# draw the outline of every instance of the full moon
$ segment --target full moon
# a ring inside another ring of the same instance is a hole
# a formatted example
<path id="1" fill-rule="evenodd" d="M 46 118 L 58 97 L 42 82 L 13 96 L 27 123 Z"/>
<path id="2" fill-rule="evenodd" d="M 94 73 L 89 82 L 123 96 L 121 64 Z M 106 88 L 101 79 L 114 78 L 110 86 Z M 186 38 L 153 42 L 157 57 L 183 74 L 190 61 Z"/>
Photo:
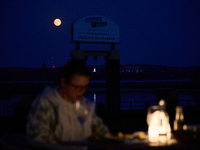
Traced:
<path id="1" fill-rule="evenodd" d="M 61 25 L 61 20 L 59 19 L 55 19 L 54 21 L 54 25 L 59 26 Z"/>

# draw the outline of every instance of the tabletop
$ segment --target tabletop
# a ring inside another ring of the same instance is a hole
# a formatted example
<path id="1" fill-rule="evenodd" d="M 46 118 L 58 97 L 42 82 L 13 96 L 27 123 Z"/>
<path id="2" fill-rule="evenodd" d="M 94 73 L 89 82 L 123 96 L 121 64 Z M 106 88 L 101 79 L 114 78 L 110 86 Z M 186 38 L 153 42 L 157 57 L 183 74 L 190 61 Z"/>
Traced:
<path id="1" fill-rule="evenodd" d="M 146 139 L 136 139 L 128 140 L 120 139 L 122 140 L 112 139 L 90 139 L 82 141 L 71 141 L 58 143 L 52 144 L 54 143 L 47 143 L 36 141 L 27 141 L 26 138 L 25 134 L 7 134 L 9 135 L 5 135 L 0 138 L 0 148 L 1 150 L 1 146 L 4 147 L 12 149 L 27 150 L 41 150 L 39 149 L 46 150 L 70 150 L 74 149 L 76 150 L 81 149 L 96 150 L 122 150 L 135 149 L 139 150 L 146 149 L 152 149 L 156 150 L 163 149 L 161 150 L 170 149 L 193 149 L 200 149 L 200 141 L 199 139 L 194 141 L 193 140 L 181 142 L 177 142 L 176 140 L 172 138 L 169 142 L 163 144 L 161 143 L 151 143 Z"/>
<path id="2" fill-rule="evenodd" d="M 54 149 L 59 150 L 69 149 L 74 146 L 74 147 L 81 148 L 87 147 L 89 149 L 95 150 L 95 148 L 99 150 L 100 148 L 104 149 L 113 150 L 118 149 L 116 150 L 138 149 L 152 149 L 157 150 L 162 149 L 191 149 L 200 149 L 200 143 L 198 142 L 177 142 L 177 141 L 172 139 L 172 140 L 167 143 L 164 144 L 160 143 L 151 143 L 147 141 L 140 140 L 134 139 L 136 140 L 126 141 L 121 141 L 101 140 L 94 140 L 76 141 L 72 141 L 64 142 L 57 144 L 46 144 L 39 142 L 33 141 L 29 143 L 28 144 L 29 148 L 31 148 L 31 150 L 34 150 L 38 148 L 38 147 L 42 147 L 43 149 L 54 150 Z"/>

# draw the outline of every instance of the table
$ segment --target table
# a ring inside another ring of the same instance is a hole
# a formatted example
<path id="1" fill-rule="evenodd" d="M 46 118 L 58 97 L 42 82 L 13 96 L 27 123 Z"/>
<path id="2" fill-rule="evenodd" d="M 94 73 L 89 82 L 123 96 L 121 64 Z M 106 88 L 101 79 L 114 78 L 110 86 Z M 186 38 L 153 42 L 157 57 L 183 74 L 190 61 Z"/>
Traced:
<path id="1" fill-rule="evenodd" d="M 181 143 L 175 142 L 172 138 L 172 140 L 170 143 L 166 144 L 155 144 L 147 142 L 135 141 L 134 140 L 131 142 L 114 142 L 104 141 L 106 142 L 95 140 L 97 141 L 75 141 L 65 142 L 57 144 L 46 144 L 39 142 L 33 141 L 35 142 L 28 143 L 28 148 L 29 146 L 30 150 L 34 150 L 41 146 L 42 149 L 55 150 L 62 150 L 71 149 L 67 147 L 69 146 L 82 147 L 88 147 L 89 150 L 91 149 L 93 150 L 97 149 L 106 150 L 120 150 L 137 149 L 137 150 L 141 149 L 164 150 L 175 149 L 173 150 L 182 149 L 200 149 L 200 143 L 194 142 L 196 143 Z"/>
<path id="2" fill-rule="evenodd" d="M 131 150 L 129 149 L 140 150 L 148 149 L 157 150 L 166 150 L 170 149 L 174 150 L 181 149 L 187 149 L 191 150 L 195 149 L 200 149 L 200 141 L 194 142 L 181 142 L 183 143 L 175 142 L 173 138 L 168 144 L 157 144 L 149 143 L 148 141 L 136 140 L 137 139 L 130 141 L 112 141 L 106 140 L 108 141 L 100 140 L 93 140 L 79 141 L 75 141 L 63 142 L 58 144 L 46 143 L 36 141 L 32 141 L 30 142 L 26 141 L 26 135 L 24 134 L 18 134 L 14 133 L 16 134 L 9 134 L 5 135 L 0 138 L 0 150 L 3 146 L 3 148 L 11 149 L 16 150 L 14 149 L 21 150 L 72 150 L 74 146 L 79 148 L 84 147 L 88 147 L 88 150 Z"/>

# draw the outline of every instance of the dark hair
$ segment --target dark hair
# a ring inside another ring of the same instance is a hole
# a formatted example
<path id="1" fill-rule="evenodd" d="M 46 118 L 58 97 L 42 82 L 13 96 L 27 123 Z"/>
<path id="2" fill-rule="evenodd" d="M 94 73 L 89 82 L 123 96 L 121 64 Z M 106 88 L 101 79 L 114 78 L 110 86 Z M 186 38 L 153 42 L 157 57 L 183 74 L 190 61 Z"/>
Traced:
<path id="1" fill-rule="evenodd" d="M 71 61 L 65 64 L 61 69 L 60 74 L 60 78 L 65 78 L 66 82 L 69 82 L 73 76 L 73 75 L 77 74 L 85 76 L 90 76 L 91 74 L 90 70 L 89 69 L 86 65 L 85 61 L 79 60 L 71 60 Z"/>

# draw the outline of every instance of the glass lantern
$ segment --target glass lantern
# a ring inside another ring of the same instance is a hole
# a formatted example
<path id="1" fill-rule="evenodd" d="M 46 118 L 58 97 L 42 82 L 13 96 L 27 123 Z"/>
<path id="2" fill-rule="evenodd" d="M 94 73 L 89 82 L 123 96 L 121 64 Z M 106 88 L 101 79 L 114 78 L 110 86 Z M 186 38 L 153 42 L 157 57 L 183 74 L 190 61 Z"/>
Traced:
<path id="1" fill-rule="evenodd" d="M 165 143 L 169 141 L 171 137 L 171 130 L 169 122 L 169 116 L 167 112 L 166 111 L 166 102 L 164 100 L 160 100 L 159 105 L 150 106 L 148 109 L 147 115 L 148 133 L 148 138 L 149 142 L 152 142 L 157 143 L 157 142 L 161 143 Z"/>

